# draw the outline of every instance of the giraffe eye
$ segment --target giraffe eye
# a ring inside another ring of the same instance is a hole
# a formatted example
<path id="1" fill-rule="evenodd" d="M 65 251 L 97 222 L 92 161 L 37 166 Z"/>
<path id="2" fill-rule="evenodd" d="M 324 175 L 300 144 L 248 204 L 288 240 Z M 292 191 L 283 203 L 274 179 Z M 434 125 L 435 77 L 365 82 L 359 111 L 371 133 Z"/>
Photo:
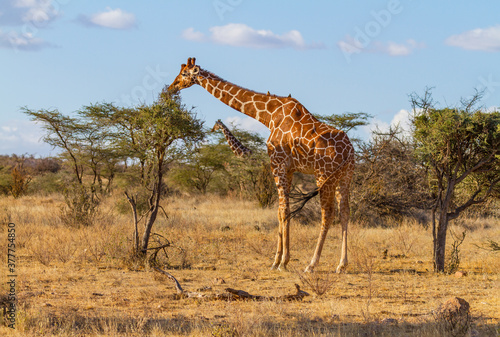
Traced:
<path id="1" fill-rule="evenodd" d="M 183 77 L 184 76 L 188 76 L 188 74 L 185 70 L 184 72 L 182 72 Z"/>

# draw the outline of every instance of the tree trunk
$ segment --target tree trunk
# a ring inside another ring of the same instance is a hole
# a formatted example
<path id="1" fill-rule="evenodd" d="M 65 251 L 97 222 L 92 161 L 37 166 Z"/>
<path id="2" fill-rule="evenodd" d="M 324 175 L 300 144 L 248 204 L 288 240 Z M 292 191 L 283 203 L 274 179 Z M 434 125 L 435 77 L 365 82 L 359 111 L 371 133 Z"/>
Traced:
<path id="1" fill-rule="evenodd" d="M 141 249 L 141 254 L 146 255 L 148 248 L 149 240 L 152 228 L 156 219 L 159 207 L 160 191 L 153 191 L 153 193 L 156 193 L 155 198 L 154 205 L 152 206 L 150 214 L 146 223 L 145 229 L 143 235 Z"/>
<path id="2" fill-rule="evenodd" d="M 145 230 L 143 234 L 141 252 L 145 256 L 147 253 L 148 247 L 151 231 L 157 216 L 158 211 L 160 206 L 160 202 L 162 191 L 163 164 L 164 153 L 160 153 L 158 156 L 158 161 L 156 171 L 156 178 L 150 200 L 150 214 L 146 223 Z"/>
<path id="3" fill-rule="evenodd" d="M 124 192 L 131 206 L 133 214 L 134 222 L 134 251 L 136 254 L 139 250 L 139 239 L 138 226 L 137 205 L 137 195 L 134 199 L 134 196 L 130 197 L 127 192 Z"/>
<path id="4" fill-rule="evenodd" d="M 449 219 L 449 213 L 448 213 L 451 202 L 455 184 L 455 180 L 451 179 L 448 179 L 448 185 L 446 189 L 446 193 L 443 200 L 441 199 L 437 208 L 438 208 L 439 217 L 437 227 L 433 234 L 434 234 L 434 268 L 435 272 L 444 272 L 445 268 L 445 254 L 446 242 L 447 230 Z"/>
<path id="5" fill-rule="evenodd" d="M 442 209 L 440 214 L 436 232 L 436 236 L 434 239 L 434 266 L 435 272 L 444 272 L 445 268 L 445 256 L 446 240 L 448 223 L 449 219 L 448 220 L 447 212 Z"/>

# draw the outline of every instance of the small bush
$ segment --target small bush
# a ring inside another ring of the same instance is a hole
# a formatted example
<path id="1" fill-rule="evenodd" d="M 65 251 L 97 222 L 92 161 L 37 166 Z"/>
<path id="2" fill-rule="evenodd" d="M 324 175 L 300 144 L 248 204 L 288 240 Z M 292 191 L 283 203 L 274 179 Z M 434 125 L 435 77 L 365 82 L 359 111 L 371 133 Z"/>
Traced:
<path id="1" fill-rule="evenodd" d="M 54 158 L 46 157 L 48 158 L 43 158 L 35 160 L 33 169 L 38 173 L 56 173 L 61 169 L 61 165 L 60 161 Z"/>
<path id="2" fill-rule="evenodd" d="M 48 172 L 43 174 L 36 176 L 30 184 L 29 191 L 31 193 L 36 193 L 44 195 L 47 195 L 56 193 L 60 193 L 65 187 L 64 183 L 63 174 L 59 173 L 54 173 Z"/>
<path id="3" fill-rule="evenodd" d="M 66 207 L 61 208 L 61 219 L 64 224 L 71 227 L 79 227 L 84 226 L 84 227 L 93 225 L 98 214 L 98 208 L 100 201 L 92 187 L 88 187 L 78 184 L 74 184 L 63 191 Z"/>
<path id="4" fill-rule="evenodd" d="M 466 236 L 466 231 L 463 231 L 461 235 L 460 236 L 456 235 L 452 232 L 451 233 L 454 240 L 452 244 L 451 251 L 449 255 L 447 267 L 447 272 L 448 274 L 452 274 L 456 272 L 459 268 L 460 266 L 460 252 L 459 248 L 460 246 L 463 242 Z"/>
<path id="5" fill-rule="evenodd" d="M 22 165 L 16 165 L 11 172 L 12 178 L 12 182 L 10 186 L 10 191 L 14 198 L 18 198 L 26 194 L 28 186 L 31 181 L 31 176 L 27 174 L 25 170 L 23 169 Z"/>
<path id="6" fill-rule="evenodd" d="M 318 296 L 322 296 L 332 288 L 338 279 L 338 275 L 328 272 L 323 276 L 319 273 L 302 273 L 296 270 L 296 274 L 297 274 L 302 284 L 310 289 Z"/>
<path id="7" fill-rule="evenodd" d="M 136 189 L 132 188 L 127 192 L 131 196 L 135 196 L 137 205 L 136 203 L 137 212 L 139 217 L 146 212 L 149 208 L 148 198 L 150 196 L 147 190 L 143 189 Z M 121 214 L 130 214 L 132 213 L 130 204 L 126 197 L 122 193 L 122 198 L 118 199 L 115 205 L 116 210 Z"/>
<path id="8" fill-rule="evenodd" d="M 12 183 L 12 177 L 10 173 L 9 174 L 6 168 L 1 168 L 0 171 L 0 194 L 7 195 L 8 195 L 10 191 L 10 187 Z"/>
<path id="9" fill-rule="evenodd" d="M 277 199 L 277 192 L 274 177 L 271 171 L 269 164 L 262 164 L 261 170 L 258 175 L 256 184 L 255 185 L 255 196 L 260 206 L 263 208 L 272 206 Z"/>

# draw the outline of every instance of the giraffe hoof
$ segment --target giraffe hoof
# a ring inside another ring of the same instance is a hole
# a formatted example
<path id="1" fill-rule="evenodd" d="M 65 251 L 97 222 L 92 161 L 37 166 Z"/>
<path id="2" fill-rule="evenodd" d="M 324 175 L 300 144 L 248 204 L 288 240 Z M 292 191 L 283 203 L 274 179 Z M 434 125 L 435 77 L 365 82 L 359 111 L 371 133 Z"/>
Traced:
<path id="1" fill-rule="evenodd" d="M 346 273 L 346 266 L 338 266 L 336 270 L 336 272 L 337 274 Z"/>
<path id="2" fill-rule="evenodd" d="M 277 265 L 275 264 L 273 264 L 270 269 L 273 270 L 278 270 L 279 269 Z"/>
<path id="3" fill-rule="evenodd" d="M 313 273 L 314 271 L 314 267 L 313 267 L 309 265 L 309 267 L 308 265 L 304 271 L 306 273 Z"/>
<path id="4" fill-rule="evenodd" d="M 288 271 L 286 266 L 284 265 L 280 265 L 278 268 L 278 270 L 284 272 Z"/>

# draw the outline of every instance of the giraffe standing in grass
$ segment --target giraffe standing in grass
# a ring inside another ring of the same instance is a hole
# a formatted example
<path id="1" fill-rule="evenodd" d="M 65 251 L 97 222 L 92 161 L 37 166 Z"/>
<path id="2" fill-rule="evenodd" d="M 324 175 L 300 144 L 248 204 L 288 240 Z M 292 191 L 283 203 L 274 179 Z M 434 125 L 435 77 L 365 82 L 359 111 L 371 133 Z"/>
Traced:
<path id="1" fill-rule="evenodd" d="M 214 132 L 221 129 L 231 149 L 235 155 L 239 158 L 248 157 L 252 155 L 252 151 L 246 147 L 233 135 L 223 122 L 219 118 L 216 122 L 212 130 Z"/>
<path id="2" fill-rule="evenodd" d="M 277 249 L 272 269 L 285 270 L 290 258 L 289 245 L 289 232 L 290 218 L 289 195 L 293 173 L 297 171 L 315 175 L 322 211 L 322 221 L 320 235 L 311 261 L 305 270 L 311 272 L 318 263 L 329 227 L 334 221 L 338 201 L 338 206 L 342 231 L 342 245 L 340 262 L 336 271 L 341 272 L 347 267 L 347 228 L 349 216 L 349 192 L 354 166 L 354 149 L 346 133 L 320 122 L 297 100 L 291 97 L 284 97 L 255 92 L 228 82 L 214 74 L 204 70 L 195 64 L 195 58 L 189 58 L 186 64 L 182 64 L 180 72 L 168 89 L 179 90 L 198 84 L 223 103 L 257 120 L 269 128 L 270 132 L 267 147 L 271 162 L 271 167 L 278 190 L 279 200 L 279 228 Z M 337 188 L 339 193 L 336 199 Z"/>

